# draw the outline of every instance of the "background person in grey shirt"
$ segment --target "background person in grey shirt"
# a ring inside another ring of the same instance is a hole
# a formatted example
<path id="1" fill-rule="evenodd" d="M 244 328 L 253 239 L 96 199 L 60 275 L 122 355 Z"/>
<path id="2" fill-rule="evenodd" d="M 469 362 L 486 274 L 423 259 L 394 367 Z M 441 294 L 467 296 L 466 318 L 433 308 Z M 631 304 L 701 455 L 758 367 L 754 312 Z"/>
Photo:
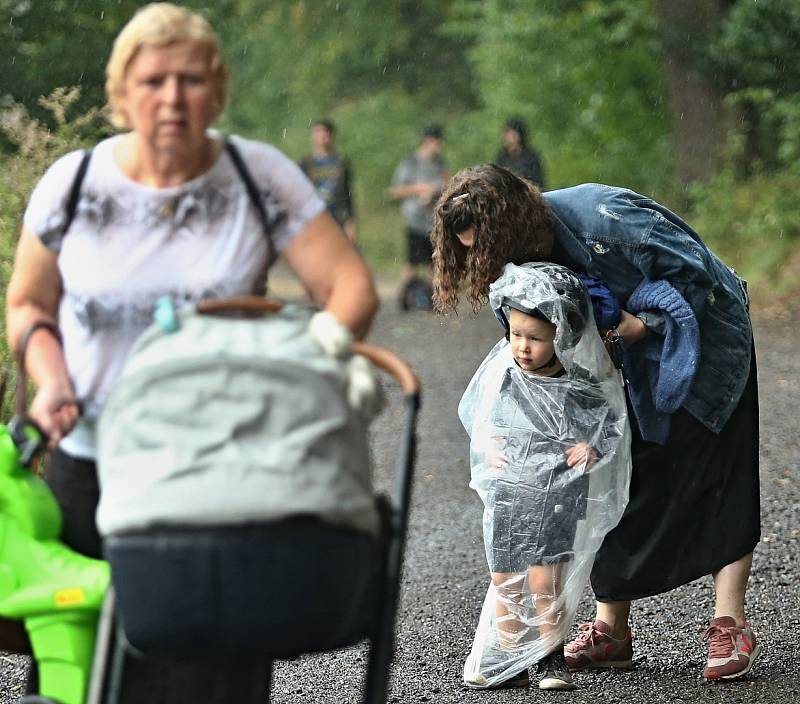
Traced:
<path id="1" fill-rule="evenodd" d="M 435 203 L 445 183 L 449 177 L 442 154 L 444 132 L 441 126 L 432 123 L 423 129 L 418 146 L 415 151 L 398 165 L 393 176 L 389 193 L 393 199 L 402 201 L 400 210 L 407 224 L 407 261 L 403 275 L 403 289 L 415 278 L 421 278 L 430 289 L 432 252 L 430 233 L 433 223 L 433 211 Z"/>

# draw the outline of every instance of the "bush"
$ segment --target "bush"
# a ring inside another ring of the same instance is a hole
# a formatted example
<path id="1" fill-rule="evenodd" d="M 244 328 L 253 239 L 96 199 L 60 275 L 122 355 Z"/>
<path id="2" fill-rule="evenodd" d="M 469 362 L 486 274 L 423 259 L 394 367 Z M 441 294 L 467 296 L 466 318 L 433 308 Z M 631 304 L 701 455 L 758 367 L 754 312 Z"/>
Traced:
<path id="1" fill-rule="evenodd" d="M 726 17 L 719 36 L 708 52 L 713 72 L 722 77 L 728 93 L 727 101 L 739 118 L 739 131 L 747 139 L 741 162 L 746 164 L 753 159 L 768 167 L 780 169 L 792 164 L 800 157 L 800 45 L 797 38 L 800 34 L 800 5 L 794 0 L 761 0 L 757 2 L 737 2 Z"/>
<path id="2" fill-rule="evenodd" d="M 55 129 L 51 130 L 29 115 L 25 107 L 7 100 L 0 115 L 0 130 L 11 146 L 10 153 L 0 154 L 0 270 L 4 284 L 0 296 L 3 314 L 0 318 L 0 364 L 8 369 L 10 361 L 5 332 L 5 293 L 12 269 L 19 225 L 29 195 L 35 184 L 50 164 L 62 154 L 95 141 L 103 129 L 103 119 L 100 111 L 95 109 L 71 118 L 69 113 L 81 95 L 78 88 L 58 88 L 39 103 L 51 114 Z M 2 418 L 9 417 L 11 410 L 10 399 L 5 399 L 0 413 Z"/>
<path id="3" fill-rule="evenodd" d="M 800 171 L 789 169 L 773 172 L 760 172 L 743 181 L 737 181 L 732 167 L 727 167 L 708 182 L 693 185 L 690 190 L 693 203 L 689 220 L 707 243 L 724 261 L 735 268 L 748 281 L 755 304 L 782 303 L 791 305 L 790 297 L 800 284 L 800 203 L 795 196 L 800 189 Z"/>

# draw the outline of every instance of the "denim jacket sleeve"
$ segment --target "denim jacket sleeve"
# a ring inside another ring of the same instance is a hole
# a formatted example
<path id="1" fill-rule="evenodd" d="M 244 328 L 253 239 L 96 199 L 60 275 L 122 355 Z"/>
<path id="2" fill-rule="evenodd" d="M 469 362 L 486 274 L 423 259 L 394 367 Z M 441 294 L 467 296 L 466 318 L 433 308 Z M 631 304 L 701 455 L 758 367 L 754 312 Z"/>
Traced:
<path id="1" fill-rule="evenodd" d="M 692 228 L 675 214 L 654 201 L 629 190 L 597 184 L 585 184 L 544 194 L 555 215 L 555 236 L 569 256 L 585 269 L 585 273 L 604 281 L 625 308 L 632 291 L 644 280 L 668 280 L 690 305 L 700 326 L 701 338 L 701 362 L 685 408 L 715 432 L 719 431 L 735 407 L 747 378 L 750 361 L 751 332 L 743 284 L 736 274 L 712 253 Z"/>
<path id="2" fill-rule="evenodd" d="M 678 290 L 697 315 L 702 315 L 709 293 L 713 290 L 714 282 L 709 272 L 709 252 L 672 221 L 656 210 L 650 209 L 646 201 L 640 204 L 633 203 L 632 208 L 642 208 L 651 220 L 649 228 L 644 234 L 639 245 L 634 253 L 634 263 L 645 279 L 652 281 L 665 280 Z"/>

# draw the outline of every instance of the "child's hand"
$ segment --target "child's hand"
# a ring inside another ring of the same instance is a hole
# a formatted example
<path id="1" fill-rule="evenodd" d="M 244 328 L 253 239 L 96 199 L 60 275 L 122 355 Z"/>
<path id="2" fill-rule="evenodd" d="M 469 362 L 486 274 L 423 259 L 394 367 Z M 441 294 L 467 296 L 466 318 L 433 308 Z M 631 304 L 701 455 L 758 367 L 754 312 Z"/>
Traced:
<path id="1" fill-rule="evenodd" d="M 582 442 L 568 449 L 566 453 L 567 463 L 570 468 L 580 467 L 584 472 L 588 472 L 597 460 L 597 452 L 588 443 Z"/>
<path id="2" fill-rule="evenodd" d="M 508 459 L 503 450 L 506 438 L 498 436 L 491 439 L 495 442 L 490 446 L 485 453 L 485 461 L 489 469 L 496 471 L 501 471 L 508 465 Z"/>

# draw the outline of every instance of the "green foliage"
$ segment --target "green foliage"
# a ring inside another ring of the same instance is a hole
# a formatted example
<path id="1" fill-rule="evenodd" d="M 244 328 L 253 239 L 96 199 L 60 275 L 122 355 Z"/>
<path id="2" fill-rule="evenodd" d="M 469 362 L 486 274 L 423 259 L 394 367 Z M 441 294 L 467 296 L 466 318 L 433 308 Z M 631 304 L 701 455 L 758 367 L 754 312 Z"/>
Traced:
<path id="1" fill-rule="evenodd" d="M 727 101 L 741 118 L 736 131 L 746 139 L 740 159 L 747 167 L 752 162 L 775 169 L 782 169 L 795 163 L 800 155 L 800 5 L 794 0 L 761 0 L 754 2 L 739 0 L 726 17 L 718 40 L 709 47 L 709 55 L 729 90 Z"/>
<path id="2" fill-rule="evenodd" d="M 55 127 L 50 129 L 36 119 L 31 117 L 23 106 L 15 103 L 7 104 L 0 115 L 0 131 L 14 148 L 12 153 L 0 154 L 0 279 L 3 285 L 0 289 L 0 305 L 5 312 L 5 292 L 10 278 L 19 225 L 27 199 L 36 182 L 55 159 L 68 151 L 94 143 L 105 124 L 101 112 L 95 107 L 83 113 L 77 112 L 76 107 L 80 102 L 80 90 L 76 88 L 58 88 L 38 102 L 49 118 L 48 122 Z M 5 333 L 5 314 L 0 319 L 0 365 L 9 359 Z M 11 416 L 10 399 L 6 398 L 0 413 L 0 419 Z"/>
<path id="3" fill-rule="evenodd" d="M 309 125 L 323 115 L 336 121 L 338 149 L 352 160 L 355 177 L 355 200 L 359 223 L 359 243 L 370 264 L 392 272 L 403 257 L 404 230 L 396 204 L 387 200 L 387 189 L 397 163 L 416 147 L 421 126 L 436 119 L 448 126 L 447 156 L 450 162 L 460 166 L 461 135 L 452 128 L 452 122 L 475 106 L 471 71 L 466 56 L 467 38 L 443 34 L 442 25 L 453 1 L 419 0 L 387 3 L 364 0 L 305 2 L 278 0 L 267 5 L 262 2 L 243 0 L 235 17 L 220 25 L 232 74 L 232 99 L 222 124 L 225 129 L 272 142 L 296 160 L 309 150 Z M 489 159 L 491 152 L 480 154 L 479 160 Z"/>
<path id="4" fill-rule="evenodd" d="M 651 0 L 273 0 L 185 0 L 185 4 L 204 13 L 221 35 L 232 76 L 231 104 L 220 122 L 223 129 L 272 142 L 295 159 L 307 152 L 310 121 L 324 115 L 337 122 L 339 149 L 353 161 L 360 247 L 372 265 L 394 274 L 404 258 L 403 224 L 386 191 L 396 164 L 415 147 L 422 124 L 439 120 L 446 128 L 445 155 L 452 170 L 494 159 L 500 146 L 501 125 L 508 115 L 519 115 L 529 123 L 532 145 L 542 154 L 550 188 L 590 180 L 625 185 L 672 204 L 678 199 L 662 52 L 664 41 L 685 41 L 686 33 L 659 27 Z M 693 69 L 717 77 L 738 120 L 729 133 L 727 166 L 707 184 L 691 187 L 689 217 L 718 249 L 744 269 L 771 272 L 796 240 L 792 224 L 797 214 L 789 194 L 796 192 L 800 145 L 800 5 L 794 0 L 729 0 L 724 3 L 699 3 L 697 13 L 712 6 L 724 12 L 722 30 L 713 45 L 696 33 L 691 46 L 680 47 Z M 7 152 L 0 175 L 0 221 L 5 275 L 22 207 L 35 180 L 56 156 L 99 135 L 95 112 L 88 123 L 69 117 L 103 105 L 104 68 L 115 36 L 143 0 L 0 0 L 0 95 L 13 98 L 3 107 L 0 153 Z M 80 94 L 55 95 L 64 112 L 38 101 L 62 85 L 80 85 Z M 773 239 L 763 233 L 784 232 Z"/>
<path id="5" fill-rule="evenodd" d="M 2 229 L 4 245 L 14 238 L 9 234 L 16 230 L 25 203 L 35 183 L 54 160 L 71 149 L 93 144 L 105 128 L 102 112 L 96 107 L 79 114 L 76 107 L 80 101 L 81 92 L 78 87 L 68 88 L 57 88 L 47 96 L 39 99 L 40 108 L 49 116 L 53 130 L 29 114 L 25 107 L 16 103 L 8 103 L 0 114 L 0 131 L 13 146 L 11 153 L 0 155 L 0 223 Z"/>
<path id="6" fill-rule="evenodd" d="M 714 249 L 749 280 L 755 299 L 785 298 L 800 285 L 800 209 L 796 196 L 800 186 L 800 5 L 793 0 L 738 0 L 724 19 L 719 36 L 706 50 L 710 66 L 726 89 L 726 106 L 738 119 L 729 131 L 723 168 L 706 183 L 690 187 L 691 221 Z"/>
<path id="7" fill-rule="evenodd" d="M 0 0 L 0 97 L 7 96 L 24 105 L 34 117 L 49 124 L 50 114 L 38 102 L 40 96 L 49 94 L 58 86 L 80 86 L 81 94 L 75 108 L 81 112 L 104 104 L 105 67 L 115 36 L 140 6 L 148 4 L 140 0 Z M 182 0 L 182 4 L 200 11 L 213 22 L 220 21 L 232 12 L 236 3 L 232 0 L 217 0 L 213 3 L 194 0 Z"/>
<path id="8" fill-rule="evenodd" d="M 754 87 L 770 88 L 779 96 L 786 96 L 800 92 L 800 5 L 794 0 L 760 0 L 756 2 L 738 0 L 725 19 L 720 37 L 709 49 L 709 53 L 714 59 L 719 70 L 723 71 L 730 86 L 733 90 Z"/>
<path id="9" fill-rule="evenodd" d="M 785 296 L 797 288 L 800 271 L 800 205 L 796 195 L 800 189 L 800 172 L 796 170 L 784 170 L 777 172 L 761 172 L 744 181 L 738 179 L 730 166 L 707 182 L 694 184 L 689 190 L 694 203 L 689 216 L 693 225 L 710 247 L 747 279 L 756 300 Z"/>
<path id="10" fill-rule="evenodd" d="M 663 102 L 662 68 L 657 54 L 657 29 L 648 0 L 620 1 L 573 0 L 569 2 L 514 0 L 463 0 L 459 6 L 459 15 L 450 22 L 450 31 L 470 33 L 475 43 L 471 56 L 479 78 L 484 120 L 495 128 L 508 114 L 519 113 L 530 122 L 533 143 L 542 150 L 551 186 L 560 186 L 582 181 L 620 183 L 651 194 L 669 187 L 672 179 L 668 113 Z"/>

